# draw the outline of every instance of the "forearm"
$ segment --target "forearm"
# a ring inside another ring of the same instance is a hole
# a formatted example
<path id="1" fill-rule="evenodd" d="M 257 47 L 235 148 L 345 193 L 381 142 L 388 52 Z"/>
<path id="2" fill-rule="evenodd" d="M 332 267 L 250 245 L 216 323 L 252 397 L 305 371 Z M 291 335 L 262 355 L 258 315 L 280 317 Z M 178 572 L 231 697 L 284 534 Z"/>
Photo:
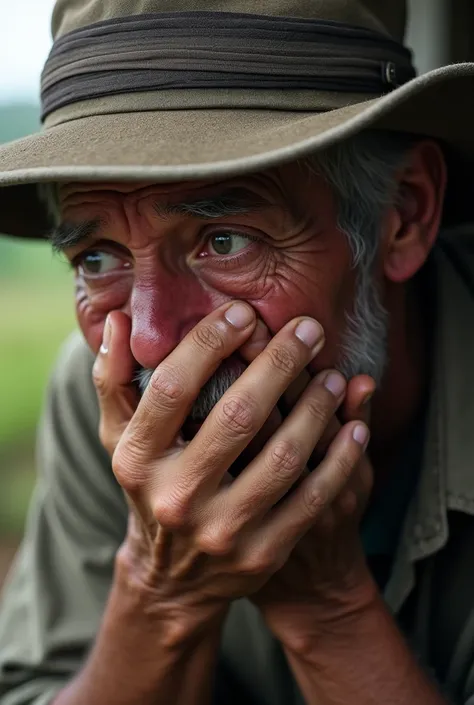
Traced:
<path id="1" fill-rule="evenodd" d="M 441 694 L 416 662 L 391 616 L 380 599 L 376 601 L 364 615 L 358 615 L 346 621 L 341 628 L 328 625 L 320 630 L 319 636 L 285 648 L 290 666 L 308 705 L 377 705 L 447 705 Z"/>
<path id="2" fill-rule="evenodd" d="M 119 579 L 114 582 L 101 627 L 94 646 L 86 663 L 78 676 L 55 698 L 54 705 L 102 705 L 107 702 L 121 705 L 210 705 L 215 666 L 223 615 L 212 615 L 206 624 L 187 626 L 185 620 L 164 617 L 140 595 L 125 587 Z"/>

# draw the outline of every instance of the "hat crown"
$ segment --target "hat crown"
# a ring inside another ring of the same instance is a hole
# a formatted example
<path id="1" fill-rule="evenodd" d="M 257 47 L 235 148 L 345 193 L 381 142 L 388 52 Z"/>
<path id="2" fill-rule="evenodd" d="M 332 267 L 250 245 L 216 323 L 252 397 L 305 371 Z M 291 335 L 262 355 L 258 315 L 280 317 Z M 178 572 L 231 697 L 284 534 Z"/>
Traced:
<path id="1" fill-rule="evenodd" d="M 255 0 L 82 0 L 58 0 L 53 13 L 52 26 L 53 37 L 57 38 L 71 31 L 105 20 L 122 17 L 169 12 L 210 12 L 245 13 L 273 16 L 294 17 L 316 20 L 329 20 L 362 27 L 384 33 L 399 41 L 403 41 L 406 19 L 406 0 L 270 0 L 264 3 L 255 3 Z"/>

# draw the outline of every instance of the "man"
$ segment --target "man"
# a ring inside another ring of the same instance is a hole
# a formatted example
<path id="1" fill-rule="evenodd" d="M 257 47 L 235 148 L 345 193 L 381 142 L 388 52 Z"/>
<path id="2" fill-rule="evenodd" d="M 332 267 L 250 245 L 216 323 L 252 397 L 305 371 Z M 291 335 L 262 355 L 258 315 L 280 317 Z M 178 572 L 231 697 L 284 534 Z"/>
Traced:
<path id="1" fill-rule="evenodd" d="M 474 536 L 472 325 L 474 314 L 474 250 L 468 227 L 470 162 L 474 155 L 472 136 L 474 65 L 451 66 L 417 79 L 402 41 L 405 19 L 404 2 L 271 0 L 257 16 L 251 3 L 113 2 L 58 0 L 53 19 L 55 42 L 41 79 L 45 132 L 0 148 L 0 230 L 14 235 L 47 236 L 67 256 L 76 274 L 77 317 L 86 342 L 74 337 L 64 350 L 50 388 L 39 438 L 40 473 L 23 544 L 6 588 L 0 621 L 1 705 L 35 704 L 196 705 L 231 703 L 334 705 L 474 703 L 474 612 L 471 540 Z M 440 235 L 440 228 L 458 223 L 456 234 Z"/>

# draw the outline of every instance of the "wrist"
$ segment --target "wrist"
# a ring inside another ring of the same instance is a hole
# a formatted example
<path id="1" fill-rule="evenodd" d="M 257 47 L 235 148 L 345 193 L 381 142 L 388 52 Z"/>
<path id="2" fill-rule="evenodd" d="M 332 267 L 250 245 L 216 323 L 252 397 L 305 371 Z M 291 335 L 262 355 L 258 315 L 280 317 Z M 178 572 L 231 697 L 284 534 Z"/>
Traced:
<path id="1" fill-rule="evenodd" d="M 362 608 L 351 613 L 345 613 L 343 618 L 335 621 L 319 621 L 311 635 L 307 630 L 303 639 L 283 644 L 288 662 L 300 686 L 303 695 L 308 703 L 323 703 L 335 705 L 342 703 L 377 703 L 381 702 L 440 705 L 445 701 L 417 664 L 394 620 L 380 596 Z"/>
<path id="2" fill-rule="evenodd" d="M 159 642 L 160 648 L 170 652 L 186 650 L 200 640 L 205 639 L 207 634 L 212 635 L 219 633 L 230 605 L 221 603 L 200 602 L 198 598 L 188 594 L 182 596 L 171 594 L 161 585 L 154 585 L 147 575 L 146 580 L 127 550 L 120 549 L 116 557 L 113 583 L 109 601 L 113 606 L 113 612 L 118 613 L 126 623 L 133 623 L 135 630 L 144 637 L 149 635 L 151 640 Z"/>
<path id="3" fill-rule="evenodd" d="M 341 640 L 350 639 L 356 632 L 358 635 L 368 621 L 373 621 L 374 614 L 385 608 L 377 586 L 369 574 L 365 580 L 345 591 L 328 590 L 323 599 L 290 601 L 263 610 L 265 620 L 269 628 L 286 649 L 295 654 L 305 655 L 317 648 L 326 648 L 332 646 L 327 642 L 332 640 L 335 644 Z"/>
<path id="4" fill-rule="evenodd" d="M 206 624 L 196 619 L 190 619 L 186 610 L 178 610 L 169 602 L 157 603 L 155 594 L 140 582 L 119 557 L 110 593 L 97 637 L 84 667 L 59 695 L 56 701 L 58 705 L 68 705 L 113 703 L 117 705 L 136 703 L 143 705 L 166 705 L 171 702 L 180 705 L 200 705 L 210 702 L 215 664 L 218 651 L 223 615 L 215 613 Z"/>

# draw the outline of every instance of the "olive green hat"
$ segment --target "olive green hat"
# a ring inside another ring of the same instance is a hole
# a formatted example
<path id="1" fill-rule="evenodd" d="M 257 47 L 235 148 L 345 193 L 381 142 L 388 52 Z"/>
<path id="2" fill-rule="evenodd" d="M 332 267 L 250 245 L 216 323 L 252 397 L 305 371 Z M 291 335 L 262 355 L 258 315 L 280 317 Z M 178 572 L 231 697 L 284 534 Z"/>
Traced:
<path id="1" fill-rule="evenodd" d="M 41 88 L 43 129 L 37 134 L 0 146 L 0 232 L 16 235 L 44 236 L 50 226 L 46 209 L 38 197 L 38 183 L 69 181 L 170 181 L 225 177 L 259 170 L 321 150 L 367 128 L 388 129 L 435 137 L 442 141 L 456 166 L 451 169 L 450 211 L 468 218 L 473 197 L 470 184 L 470 162 L 474 160 L 474 64 L 449 65 L 416 78 L 410 52 L 402 45 L 407 15 L 405 0 L 269 0 L 258 3 L 253 0 L 57 0 L 52 21 L 54 44 L 43 71 Z"/>

